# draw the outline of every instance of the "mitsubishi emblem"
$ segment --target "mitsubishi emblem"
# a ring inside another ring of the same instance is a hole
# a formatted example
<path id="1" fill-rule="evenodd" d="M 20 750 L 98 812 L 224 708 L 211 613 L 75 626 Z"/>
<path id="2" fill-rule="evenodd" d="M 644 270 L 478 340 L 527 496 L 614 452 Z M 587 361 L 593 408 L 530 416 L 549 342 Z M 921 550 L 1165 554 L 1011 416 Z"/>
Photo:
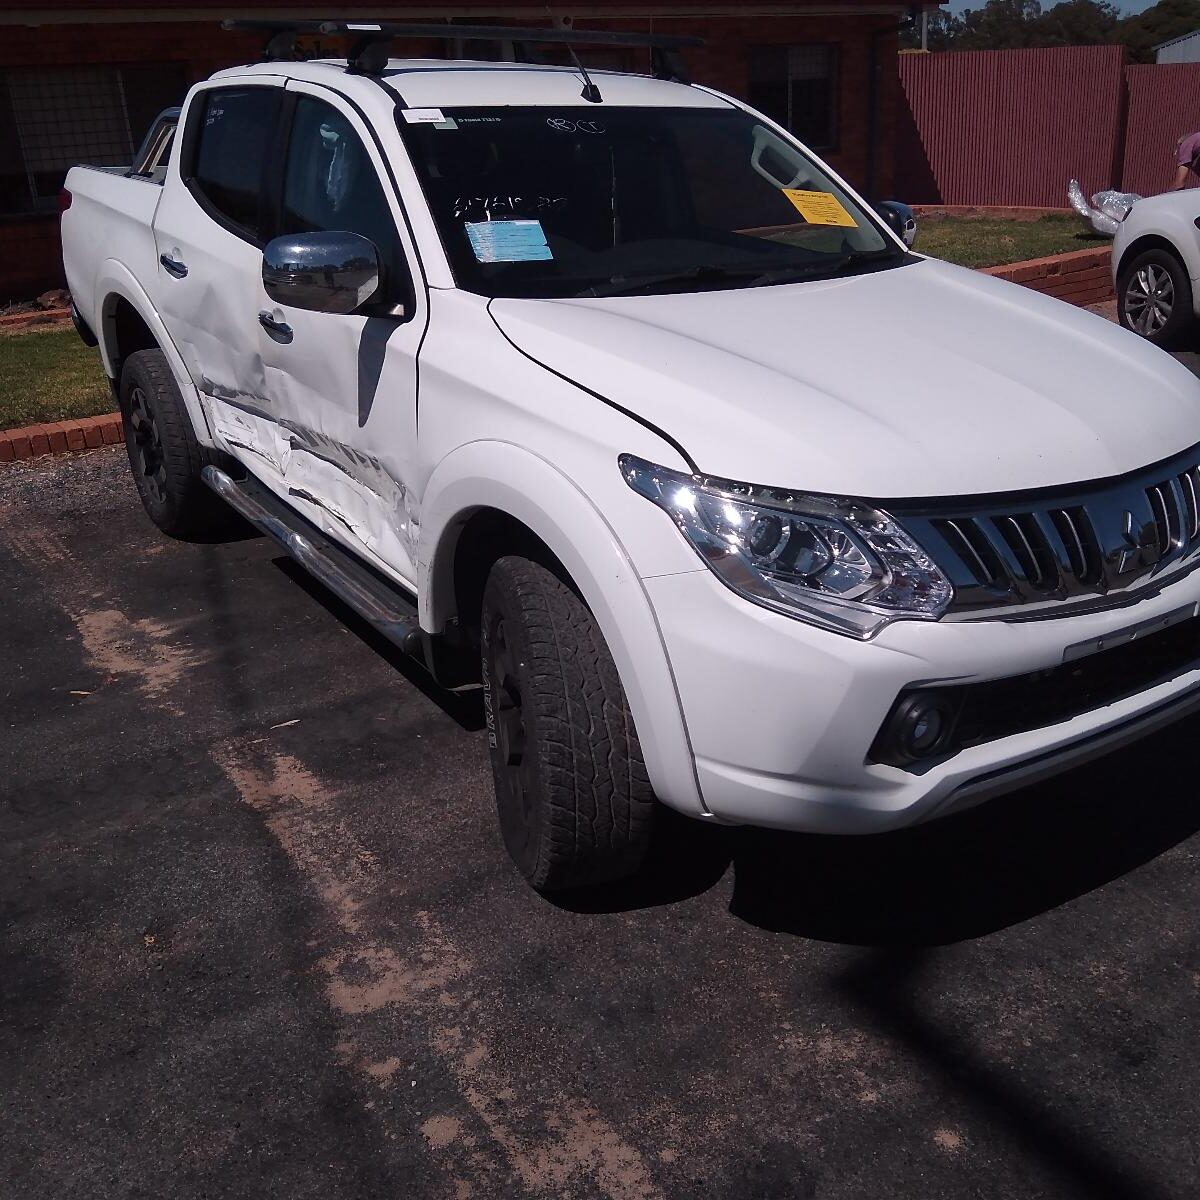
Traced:
<path id="1" fill-rule="evenodd" d="M 1158 558 L 1156 541 L 1151 524 L 1143 525 L 1134 533 L 1134 514 L 1127 509 L 1124 514 L 1121 535 L 1122 545 L 1116 549 L 1119 554 L 1116 574 L 1121 575 L 1140 565 L 1152 565 Z"/>

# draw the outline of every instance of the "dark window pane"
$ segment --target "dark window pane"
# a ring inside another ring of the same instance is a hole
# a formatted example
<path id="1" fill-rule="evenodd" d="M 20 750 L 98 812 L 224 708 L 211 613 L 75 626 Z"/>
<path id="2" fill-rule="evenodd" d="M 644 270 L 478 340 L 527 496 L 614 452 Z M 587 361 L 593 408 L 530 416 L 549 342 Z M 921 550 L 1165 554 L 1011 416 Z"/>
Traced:
<path id="1" fill-rule="evenodd" d="M 752 105 L 795 134 L 814 149 L 831 149 L 838 143 L 837 103 L 837 52 L 835 46 L 819 44 L 789 47 L 773 46 L 752 48 L 749 55 L 750 80 L 749 99 Z"/>
<path id="2" fill-rule="evenodd" d="M 785 128 L 790 127 L 787 48 L 782 46 L 752 47 L 749 52 L 749 104 Z"/>
<path id="3" fill-rule="evenodd" d="M 791 93 L 791 130 L 802 140 L 816 149 L 829 148 L 837 144 L 836 113 L 836 49 L 831 45 L 793 46 L 788 53 L 789 77 Z"/>
<path id="4" fill-rule="evenodd" d="M 19 151 L 12 160 L 6 157 L 4 171 L 13 171 L 3 190 L 12 194 L 18 164 L 23 170 L 26 186 L 19 192 L 21 203 L 10 211 L 54 211 L 57 194 L 68 169 L 78 163 L 109 166 L 125 165 L 132 159 L 133 147 L 125 110 L 120 71 L 106 67 L 70 67 L 66 68 L 17 68 L 4 72 L 0 85 L 6 93 L 7 113 L 0 111 L 0 121 L 12 122 L 0 135 L 0 144 L 10 144 L 15 139 Z"/>
<path id="5" fill-rule="evenodd" d="M 366 149 L 346 118 L 330 105 L 303 95 L 297 104 L 289 142 L 282 217 L 281 233 L 328 232 L 353 232 L 371 240 L 379 250 L 381 261 L 391 279 L 404 279 L 403 250 L 380 179 Z"/>
<path id="6" fill-rule="evenodd" d="M 174 64 L 155 64 L 124 67 L 121 71 L 124 86 L 126 110 L 135 148 L 139 146 L 158 114 L 164 109 L 181 105 L 188 89 L 187 78 L 182 67 Z"/>
<path id="7" fill-rule="evenodd" d="M 33 207 L 29 181 L 22 154 L 6 78 L 0 75 L 0 213 L 25 213 Z"/>
<path id="8" fill-rule="evenodd" d="M 168 64 L 155 66 L 14 68 L 0 73 L 0 213 L 55 211 L 58 192 L 68 169 L 77 164 L 125 166 L 155 115 L 160 109 L 179 103 L 187 88 L 183 69 Z"/>
<path id="9" fill-rule="evenodd" d="M 193 168 L 194 183 L 217 211 L 254 238 L 259 234 L 259 209 L 262 181 L 281 89 L 268 86 L 206 93 L 199 118 L 201 123 Z"/>

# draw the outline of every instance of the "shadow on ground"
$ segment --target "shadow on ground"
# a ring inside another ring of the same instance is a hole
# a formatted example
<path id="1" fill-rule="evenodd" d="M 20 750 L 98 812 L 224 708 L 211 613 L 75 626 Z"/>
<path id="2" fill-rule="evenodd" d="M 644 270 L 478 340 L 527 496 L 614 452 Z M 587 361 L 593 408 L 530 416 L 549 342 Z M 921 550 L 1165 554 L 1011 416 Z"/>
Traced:
<path id="1" fill-rule="evenodd" d="M 873 949 L 833 979 L 834 988 L 864 1027 L 872 1029 L 922 1063 L 925 1070 L 946 1083 L 980 1123 L 1000 1132 L 1021 1150 L 1025 1159 L 1039 1162 L 1061 1184 L 1064 1194 L 1087 1200 L 1167 1200 L 1170 1193 L 1151 1178 L 1133 1156 L 1120 1152 L 1061 1096 L 1045 1096 L 1015 1069 L 980 1050 L 974 1038 L 937 1019 L 936 950 L 924 949 Z"/>
<path id="2" fill-rule="evenodd" d="M 854 838 L 780 833 L 766 830 L 706 827 L 668 813 L 644 871 L 635 880 L 599 894 L 552 898 L 560 906 L 583 912 L 611 912 L 675 902 L 709 889 L 732 864 L 735 879 L 730 911 L 752 925 L 823 941 L 875 947 L 937 946 L 980 937 L 1045 912 L 1124 875 L 1200 830 L 1200 811 L 1191 781 L 1176 766 L 1187 759 L 1180 751 L 1200 732 L 1200 722 L 1185 721 L 1129 749 L 963 814 L 893 834 Z"/>
<path id="3" fill-rule="evenodd" d="M 482 730 L 486 725 L 481 690 L 449 691 L 439 686 L 422 666 L 375 630 L 371 625 L 302 567 L 288 557 L 280 556 L 272 561 L 276 567 L 400 674 L 412 686 L 429 699 L 464 730 L 474 732 Z"/>

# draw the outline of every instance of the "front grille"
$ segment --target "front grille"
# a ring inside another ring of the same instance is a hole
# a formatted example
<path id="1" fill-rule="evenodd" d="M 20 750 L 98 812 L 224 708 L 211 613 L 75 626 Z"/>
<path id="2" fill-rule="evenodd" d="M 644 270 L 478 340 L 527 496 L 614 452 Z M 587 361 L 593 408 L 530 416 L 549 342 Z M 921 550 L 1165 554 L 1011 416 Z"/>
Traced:
<path id="1" fill-rule="evenodd" d="M 1200 662 L 1200 619 L 1192 618 L 1163 631 L 1138 638 L 1126 644 L 1038 672 L 961 687 L 962 704 L 956 729 L 956 742 L 960 748 L 1054 724 L 1111 704 L 1196 669 Z"/>
<path id="2" fill-rule="evenodd" d="M 1200 553 L 1200 446 L 1173 459 L 1129 475 L 1069 489 L 984 497 L 928 505 L 903 503 L 887 506 L 948 575 L 956 591 L 951 611 L 978 612 L 994 608 L 1085 599 L 1133 590 L 1196 559 Z"/>
<path id="3" fill-rule="evenodd" d="M 938 697 L 952 717 L 952 728 L 938 748 L 936 760 L 941 762 L 965 748 L 1035 729 L 1047 727 L 1120 701 L 1200 667 L 1200 618 L 1192 617 L 1164 630 L 1135 638 L 1125 644 L 1035 672 L 979 683 L 911 689 L 900 694 L 872 747 L 871 759 L 908 766 L 890 755 L 888 734 L 898 710 L 913 697 L 928 694 Z M 929 760 L 922 760 L 919 767 L 926 768 Z"/>

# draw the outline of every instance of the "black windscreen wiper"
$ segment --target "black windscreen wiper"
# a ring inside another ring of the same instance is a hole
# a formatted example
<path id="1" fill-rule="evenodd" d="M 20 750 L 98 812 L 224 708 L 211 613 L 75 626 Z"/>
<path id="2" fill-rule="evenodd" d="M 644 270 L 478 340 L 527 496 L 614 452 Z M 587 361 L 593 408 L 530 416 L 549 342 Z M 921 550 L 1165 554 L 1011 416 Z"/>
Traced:
<path id="1" fill-rule="evenodd" d="M 630 293 L 663 285 L 700 282 L 719 282 L 729 279 L 753 278 L 761 274 L 760 268 L 732 268 L 710 265 L 703 265 L 683 271 L 649 275 L 614 276 L 608 281 L 585 289 L 576 294 L 580 297 L 602 297 Z"/>
<path id="2" fill-rule="evenodd" d="M 826 278 L 837 276 L 847 268 L 897 258 L 908 259 L 907 253 L 886 245 L 881 249 L 869 251 L 853 251 L 812 264 L 791 268 L 779 268 L 761 273 L 752 281 L 752 285 L 779 283 L 819 277 Z"/>
<path id="3" fill-rule="evenodd" d="M 608 281 L 582 290 L 576 297 L 605 297 L 631 293 L 664 285 L 692 283 L 721 282 L 740 279 L 748 280 L 750 286 L 761 286 L 836 275 L 848 266 L 889 258 L 900 253 L 886 246 L 883 250 L 850 252 L 811 263 L 767 269 L 755 266 L 733 267 L 702 265 L 685 271 L 641 276 L 615 276 Z"/>

